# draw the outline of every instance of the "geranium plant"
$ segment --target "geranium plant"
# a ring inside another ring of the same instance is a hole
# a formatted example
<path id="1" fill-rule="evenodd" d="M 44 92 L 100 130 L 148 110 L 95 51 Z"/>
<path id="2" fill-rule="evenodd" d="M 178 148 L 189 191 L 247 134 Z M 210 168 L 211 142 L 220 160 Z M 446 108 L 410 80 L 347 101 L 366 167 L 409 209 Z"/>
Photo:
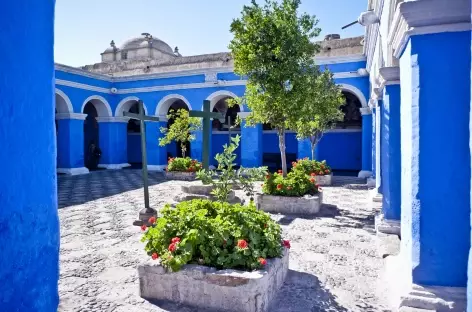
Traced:
<path id="1" fill-rule="evenodd" d="M 180 270 L 184 264 L 196 264 L 214 267 L 220 269 L 233 269 L 252 270 L 262 268 L 266 263 L 267 258 L 281 257 L 284 248 L 290 248 L 290 242 L 281 240 L 281 227 L 266 213 L 258 210 L 252 205 L 247 207 L 220 202 L 214 202 L 207 200 L 194 200 L 180 203 L 173 209 L 168 205 L 161 210 L 161 216 L 156 220 L 151 220 L 153 224 L 150 228 L 142 227 L 145 233 L 142 239 L 146 244 L 145 249 L 148 255 L 155 260 L 159 259 L 162 266 L 174 272 Z"/>
<path id="2" fill-rule="evenodd" d="M 321 161 L 311 160 L 307 158 L 304 158 L 292 163 L 292 171 L 295 172 L 303 172 L 307 175 L 313 175 L 311 174 L 320 175 L 330 175 L 332 172 L 330 166 L 327 165 L 326 161 Z"/>
<path id="3" fill-rule="evenodd" d="M 278 173 L 272 174 L 267 174 L 265 182 L 262 186 L 263 193 L 268 195 L 285 196 L 291 196 L 295 197 L 299 196 L 303 196 L 307 194 L 316 194 L 322 190 L 316 183 L 315 176 L 309 176 L 304 173 L 306 172 L 298 171 L 291 171 L 285 178 L 283 174 L 281 169 Z"/>
<path id="4" fill-rule="evenodd" d="M 202 169 L 202 163 L 188 157 L 184 157 L 186 158 L 169 158 L 167 168 L 166 170 L 172 172 L 172 171 L 185 172 L 196 172 Z"/>

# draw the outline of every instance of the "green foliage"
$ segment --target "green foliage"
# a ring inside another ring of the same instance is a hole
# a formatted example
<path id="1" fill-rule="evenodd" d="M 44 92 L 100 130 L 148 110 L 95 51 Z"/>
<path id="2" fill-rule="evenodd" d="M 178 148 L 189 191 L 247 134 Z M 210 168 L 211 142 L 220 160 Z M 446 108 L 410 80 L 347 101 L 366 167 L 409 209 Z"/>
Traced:
<path id="1" fill-rule="evenodd" d="M 201 180 L 202 182 L 202 184 L 207 185 L 211 184 L 213 181 L 213 172 L 209 170 L 201 169 L 196 174 L 196 176 L 197 180 Z"/>
<path id="2" fill-rule="evenodd" d="M 240 184 L 243 190 L 246 194 L 246 196 L 250 197 L 251 203 L 254 199 L 254 192 L 255 194 L 254 185 L 254 181 L 263 181 L 268 172 L 268 167 L 250 168 L 245 168 L 241 167 L 237 172 L 237 177 Z"/>
<path id="3" fill-rule="evenodd" d="M 202 167 L 202 163 L 199 162 L 188 157 L 184 157 L 186 158 L 169 158 L 167 168 L 166 170 L 172 172 L 170 171 L 189 172 L 195 172 L 200 171 Z"/>
<path id="4" fill-rule="evenodd" d="M 326 161 L 322 161 L 310 160 L 308 158 L 304 158 L 292 163 L 292 172 L 300 172 L 310 176 L 313 174 L 318 175 L 328 175 L 332 173 L 330 166 L 327 165 Z"/>
<path id="5" fill-rule="evenodd" d="M 179 144 L 180 144 L 183 156 L 185 157 L 186 151 L 186 144 L 191 141 L 195 140 L 195 136 L 191 133 L 201 128 L 201 123 L 199 118 L 194 117 L 190 117 L 188 111 L 184 109 L 180 109 L 176 111 L 172 109 L 167 117 L 169 120 L 173 119 L 173 122 L 169 128 L 161 127 L 161 133 L 165 134 L 164 138 L 159 139 L 159 146 L 165 146 L 169 144 L 174 141 Z"/>
<path id="6" fill-rule="evenodd" d="M 248 207 L 219 202 L 213 202 L 206 200 L 194 200 L 180 203 L 174 209 L 168 205 L 161 211 L 161 215 L 153 226 L 147 230 L 142 239 L 146 244 L 145 249 L 149 256 L 160 257 L 163 266 L 173 271 L 179 271 L 184 264 L 197 264 L 215 267 L 219 269 L 236 269 L 253 270 L 261 267 L 261 259 L 278 257 L 282 256 L 281 227 L 267 214 L 258 210 L 252 204 Z"/>
<path id="7" fill-rule="evenodd" d="M 319 187 L 316 183 L 315 177 L 312 177 L 305 174 L 305 172 L 299 171 L 293 171 L 288 174 L 285 178 L 280 170 L 279 173 L 271 174 L 267 174 L 265 182 L 262 189 L 263 193 L 268 195 L 287 196 L 294 196 L 292 197 L 302 196 L 308 194 L 315 194 L 319 192 Z"/>
<path id="8" fill-rule="evenodd" d="M 283 174 L 286 175 L 287 171 L 285 152 L 285 129 L 296 130 L 300 120 L 304 118 L 307 111 L 312 112 L 312 107 L 323 103 L 315 97 L 321 95 L 325 98 L 332 92 L 334 83 L 331 75 L 322 73 L 314 61 L 314 56 L 319 50 L 319 46 L 313 42 L 321 31 L 316 26 L 318 22 L 315 17 L 305 13 L 298 13 L 301 0 L 268 0 L 261 6 L 253 0 L 249 6 L 244 6 L 241 17 L 234 20 L 231 25 L 231 32 L 235 35 L 229 47 L 233 54 L 235 73 L 248 77 L 244 99 L 239 99 L 240 103 L 245 102 L 252 112 L 246 120 L 249 126 L 256 123 L 271 124 L 278 132 L 282 163 Z"/>

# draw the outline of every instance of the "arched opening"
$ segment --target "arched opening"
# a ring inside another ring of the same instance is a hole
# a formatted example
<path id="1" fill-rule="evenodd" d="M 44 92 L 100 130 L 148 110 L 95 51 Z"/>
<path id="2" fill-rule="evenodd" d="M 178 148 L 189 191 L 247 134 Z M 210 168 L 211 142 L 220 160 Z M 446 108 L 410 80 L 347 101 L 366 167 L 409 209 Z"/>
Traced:
<path id="1" fill-rule="evenodd" d="M 362 116 L 360 110 L 362 105 L 358 97 L 352 93 L 348 91 L 341 91 L 345 99 L 345 103 L 339 108 L 343 112 L 344 116 L 343 120 L 336 123 L 336 129 L 358 129 L 362 128 Z"/>
<path id="2" fill-rule="evenodd" d="M 127 154 L 128 162 L 131 166 L 131 168 L 142 168 L 142 160 L 141 139 L 140 132 L 141 130 L 140 121 L 135 119 L 129 119 L 127 125 L 127 136 L 126 140 L 127 144 Z M 129 98 L 121 102 L 118 106 L 116 114 L 118 116 L 124 116 L 124 113 L 127 112 L 139 114 L 139 107 L 137 98 Z M 147 116 L 147 111 L 144 106 L 145 113 Z"/>
<path id="3" fill-rule="evenodd" d="M 167 146 L 167 156 L 170 157 L 183 157 L 183 153 L 181 144 L 178 144 L 174 142 L 173 142 Z M 189 111 L 189 108 L 185 102 L 181 99 L 177 99 L 170 105 L 167 111 L 166 115 L 168 115 L 173 111 L 177 111 L 181 109 L 185 109 L 185 110 Z M 190 150 L 191 152 L 190 146 L 191 142 L 187 142 L 186 147 L 186 156 L 191 157 Z M 175 122 L 175 118 L 171 117 L 168 121 L 167 127 L 171 127 L 171 125 Z"/>
<path id="4" fill-rule="evenodd" d="M 212 129 L 220 131 L 228 131 L 229 126 L 234 127 L 234 130 L 240 130 L 240 124 L 235 127 L 237 115 L 240 111 L 240 107 L 237 103 L 229 108 L 228 101 L 233 98 L 229 97 L 224 97 L 215 103 L 212 112 L 218 112 L 225 115 L 225 120 L 223 124 L 220 120 L 214 119 L 212 122 Z"/>
<path id="5" fill-rule="evenodd" d="M 61 166 L 63 161 L 62 158 L 68 147 L 69 142 L 64 141 L 59 134 L 59 124 L 57 118 L 58 114 L 63 114 L 72 113 L 72 106 L 68 97 L 61 91 L 56 89 L 55 98 L 55 116 L 56 114 L 55 122 L 56 144 L 56 164 L 58 168 Z"/>
<path id="6" fill-rule="evenodd" d="M 106 100 L 100 97 L 96 97 L 95 96 L 86 100 L 82 109 L 82 113 L 87 115 L 84 121 L 84 158 L 85 166 L 90 170 L 99 170 L 98 165 L 100 161 L 101 152 L 100 141 L 100 128 L 97 119 L 99 117 L 107 117 L 111 116 L 111 110 Z"/>

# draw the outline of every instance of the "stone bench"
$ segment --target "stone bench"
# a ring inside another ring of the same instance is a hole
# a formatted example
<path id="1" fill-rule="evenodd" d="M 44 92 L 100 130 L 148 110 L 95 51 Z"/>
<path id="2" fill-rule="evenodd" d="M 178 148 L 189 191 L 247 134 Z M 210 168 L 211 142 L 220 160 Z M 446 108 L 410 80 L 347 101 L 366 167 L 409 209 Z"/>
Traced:
<path id="1" fill-rule="evenodd" d="M 196 178 L 196 173 L 194 172 L 189 172 L 171 171 L 166 171 L 165 174 L 165 178 L 171 180 L 191 181 L 194 181 Z"/>

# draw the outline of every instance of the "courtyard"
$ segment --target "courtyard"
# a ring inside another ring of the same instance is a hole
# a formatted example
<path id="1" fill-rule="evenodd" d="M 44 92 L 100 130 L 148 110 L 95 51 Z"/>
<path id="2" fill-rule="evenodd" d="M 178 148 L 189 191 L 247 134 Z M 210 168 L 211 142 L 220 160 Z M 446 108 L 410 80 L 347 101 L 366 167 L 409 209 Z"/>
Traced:
<path id="1" fill-rule="evenodd" d="M 141 170 L 100 171 L 81 176 L 58 176 L 59 213 L 61 228 L 60 269 L 59 291 L 60 299 L 59 311 L 113 311 L 117 312 L 152 311 L 174 311 L 191 312 L 199 310 L 164 302 L 149 302 L 140 298 L 137 267 L 144 254 L 140 228 L 132 225 L 144 203 Z M 333 186 L 324 187 L 324 202 L 320 214 L 315 217 L 272 215 L 282 226 L 285 238 L 291 240 L 290 269 L 286 282 L 273 302 L 270 311 L 388 311 L 385 297 L 380 289 L 383 260 L 377 252 L 377 239 L 374 229 L 374 216 L 376 212 L 368 198 L 368 190 L 362 179 L 347 177 L 335 177 Z M 180 192 L 181 181 L 166 181 L 161 173 L 150 173 L 150 202 L 153 207 L 160 209 Z"/>

